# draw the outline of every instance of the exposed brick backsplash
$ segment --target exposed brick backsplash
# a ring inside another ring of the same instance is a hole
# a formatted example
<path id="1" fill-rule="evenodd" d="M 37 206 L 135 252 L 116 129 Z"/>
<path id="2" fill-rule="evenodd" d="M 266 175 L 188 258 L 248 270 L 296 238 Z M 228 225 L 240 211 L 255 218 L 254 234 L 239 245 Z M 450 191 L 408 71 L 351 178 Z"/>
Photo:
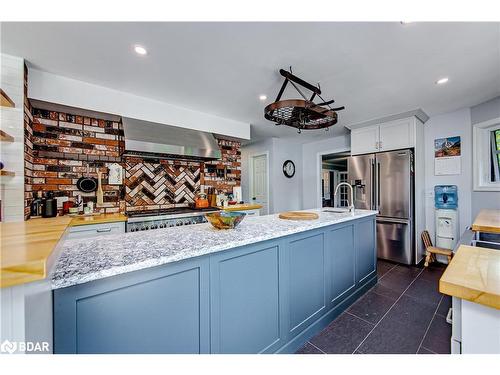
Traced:
<path id="1" fill-rule="evenodd" d="M 233 187 L 241 185 L 241 146 L 240 142 L 222 139 L 218 139 L 218 143 L 222 154 L 221 160 L 208 161 L 204 163 L 204 185 L 214 187 L 218 190 L 228 193 L 232 193 Z"/>
<path id="2" fill-rule="evenodd" d="M 109 185 L 107 178 L 108 165 L 115 162 L 122 163 L 121 156 L 124 144 L 123 129 L 120 122 L 99 119 L 33 108 L 33 115 L 31 140 L 33 145 L 33 153 L 31 185 L 33 192 L 42 191 L 53 191 L 56 196 L 67 196 L 73 201 L 78 194 L 82 196 L 84 202 L 96 201 L 96 192 L 85 193 L 78 190 L 76 183 L 80 177 L 85 176 L 97 177 L 97 170 L 102 171 L 102 186 L 104 194 L 104 204 L 96 208 L 100 211 L 108 213 L 124 211 L 125 207 L 123 185 Z"/>
<path id="3" fill-rule="evenodd" d="M 33 118 L 31 105 L 28 99 L 27 93 L 28 85 L 28 69 L 26 65 L 24 67 L 24 132 L 25 136 L 24 149 L 25 189 L 24 200 L 24 213 L 25 221 L 30 215 L 30 207 L 33 199 L 32 184 L 33 162 L 33 150 L 32 137 L 33 139 L 32 124 Z"/>
<path id="4" fill-rule="evenodd" d="M 121 122 L 112 121 L 32 108 L 27 101 L 25 108 L 25 129 L 26 215 L 29 216 L 29 206 L 37 191 L 53 191 L 56 196 L 68 196 L 72 201 L 80 194 L 85 202 L 96 201 L 96 193 L 83 193 L 77 189 L 76 184 L 79 178 L 88 175 L 96 178 L 98 169 L 102 172 L 102 183 L 104 194 L 104 204 L 96 209 L 106 213 L 185 206 L 193 202 L 196 193 L 201 186 L 212 186 L 221 191 L 231 193 L 234 186 L 240 186 L 241 170 L 240 142 L 218 139 L 222 155 L 221 160 L 201 162 L 197 161 L 145 159 L 138 157 L 122 157 L 124 149 L 124 134 Z M 125 169 L 124 185 L 108 185 L 107 167 L 112 163 L 120 163 Z"/>

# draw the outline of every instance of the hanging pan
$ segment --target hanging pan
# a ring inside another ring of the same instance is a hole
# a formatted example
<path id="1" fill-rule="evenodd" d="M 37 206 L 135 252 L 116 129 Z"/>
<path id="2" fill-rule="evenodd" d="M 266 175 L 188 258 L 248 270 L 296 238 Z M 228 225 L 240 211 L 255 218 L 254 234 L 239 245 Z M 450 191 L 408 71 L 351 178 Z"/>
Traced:
<path id="1" fill-rule="evenodd" d="M 78 179 L 77 184 L 76 184 L 78 189 L 83 192 L 88 193 L 93 192 L 97 190 L 97 179 L 89 176 L 89 167 L 87 164 L 87 176 L 82 176 L 82 177 Z"/>

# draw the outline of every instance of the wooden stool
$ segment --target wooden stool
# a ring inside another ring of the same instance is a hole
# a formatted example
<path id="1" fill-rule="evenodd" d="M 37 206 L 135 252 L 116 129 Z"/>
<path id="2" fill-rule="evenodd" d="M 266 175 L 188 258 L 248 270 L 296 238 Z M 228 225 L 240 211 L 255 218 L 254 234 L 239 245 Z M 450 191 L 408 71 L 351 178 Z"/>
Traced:
<path id="1" fill-rule="evenodd" d="M 452 258 L 453 254 L 452 250 L 436 247 L 433 246 L 430 236 L 427 230 L 424 230 L 421 235 L 424 245 L 426 249 L 425 267 L 428 267 L 429 263 L 436 260 L 435 254 L 447 256 L 448 264 L 450 263 Z"/>

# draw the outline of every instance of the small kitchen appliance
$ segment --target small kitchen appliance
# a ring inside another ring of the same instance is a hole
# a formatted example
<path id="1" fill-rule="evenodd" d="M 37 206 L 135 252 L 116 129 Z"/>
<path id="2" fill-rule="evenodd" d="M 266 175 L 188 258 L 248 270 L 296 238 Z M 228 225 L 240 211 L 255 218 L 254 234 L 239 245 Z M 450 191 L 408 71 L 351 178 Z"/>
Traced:
<path id="1" fill-rule="evenodd" d="M 459 235 L 458 216 L 458 193 L 456 185 L 438 185 L 434 187 L 435 209 L 436 246 L 447 249 L 453 249 L 457 243 Z"/>
<path id="2" fill-rule="evenodd" d="M 51 192 L 47 192 L 45 199 L 43 199 L 42 217 L 46 218 L 55 217 L 57 216 L 57 201 L 54 197 L 54 194 Z"/>

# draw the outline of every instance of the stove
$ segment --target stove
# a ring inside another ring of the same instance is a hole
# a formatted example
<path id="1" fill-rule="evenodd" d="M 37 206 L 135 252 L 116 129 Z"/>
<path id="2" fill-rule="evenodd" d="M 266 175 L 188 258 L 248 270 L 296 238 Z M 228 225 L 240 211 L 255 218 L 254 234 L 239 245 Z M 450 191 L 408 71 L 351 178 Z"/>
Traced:
<path id="1" fill-rule="evenodd" d="M 186 207 L 182 207 L 176 208 L 154 210 L 135 211 L 127 212 L 126 214 L 128 218 L 126 228 L 126 232 L 132 232 L 150 230 L 171 227 L 189 225 L 203 223 L 207 222 L 203 215 L 206 213 L 220 211 L 216 208 L 207 208 L 197 209 Z"/>

